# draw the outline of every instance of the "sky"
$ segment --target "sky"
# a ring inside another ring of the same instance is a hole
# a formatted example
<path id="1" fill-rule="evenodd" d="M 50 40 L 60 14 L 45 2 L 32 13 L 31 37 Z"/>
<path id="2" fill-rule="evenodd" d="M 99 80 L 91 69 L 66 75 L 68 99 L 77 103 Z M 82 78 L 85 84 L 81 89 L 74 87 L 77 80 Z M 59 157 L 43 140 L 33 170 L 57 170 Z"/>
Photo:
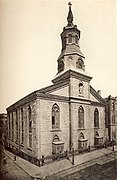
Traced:
<path id="1" fill-rule="evenodd" d="M 61 40 L 60 35 L 63 29 L 63 27 L 67 25 L 68 3 L 70 1 L 62 0 L 0 0 L 0 113 L 6 113 L 6 108 L 23 97 L 34 91 L 52 84 L 51 80 L 53 79 L 57 72 L 57 59 L 61 51 Z M 85 67 L 92 77 L 91 84 L 96 91 L 101 90 L 102 97 L 106 97 L 110 95 L 117 96 L 117 0 L 72 0 L 72 9 L 74 17 L 74 24 L 76 24 L 81 31 L 80 46 L 81 50 L 85 56 Z"/>

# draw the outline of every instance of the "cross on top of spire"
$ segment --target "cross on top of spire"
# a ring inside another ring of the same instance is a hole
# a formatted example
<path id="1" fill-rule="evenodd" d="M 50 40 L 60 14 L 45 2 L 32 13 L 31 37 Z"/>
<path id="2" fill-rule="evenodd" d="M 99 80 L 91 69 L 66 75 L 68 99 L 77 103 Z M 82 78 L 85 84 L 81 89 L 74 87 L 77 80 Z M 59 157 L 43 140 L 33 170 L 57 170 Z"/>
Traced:
<path id="1" fill-rule="evenodd" d="M 68 26 L 72 26 L 73 24 L 73 14 L 71 8 L 72 5 L 70 1 L 68 4 L 69 6 L 69 10 L 67 19 L 68 23 Z"/>
<path id="2" fill-rule="evenodd" d="M 71 2 L 68 3 L 69 7 L 73 6 L 72 5 Z"/>

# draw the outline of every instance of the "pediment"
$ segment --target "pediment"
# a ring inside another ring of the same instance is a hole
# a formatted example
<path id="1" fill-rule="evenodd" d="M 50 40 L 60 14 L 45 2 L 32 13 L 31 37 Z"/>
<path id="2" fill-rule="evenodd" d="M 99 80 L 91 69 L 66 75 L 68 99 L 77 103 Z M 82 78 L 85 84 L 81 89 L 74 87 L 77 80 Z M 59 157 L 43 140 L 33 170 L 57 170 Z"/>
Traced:
<path id="1" fill-rule="evenodd" d="M 68 85 L 66 86 L 60 87 L 57 89 L 51 92 L 51 94 L 56 95 L 62 96 L 69 97 L 69 86 Z"/>

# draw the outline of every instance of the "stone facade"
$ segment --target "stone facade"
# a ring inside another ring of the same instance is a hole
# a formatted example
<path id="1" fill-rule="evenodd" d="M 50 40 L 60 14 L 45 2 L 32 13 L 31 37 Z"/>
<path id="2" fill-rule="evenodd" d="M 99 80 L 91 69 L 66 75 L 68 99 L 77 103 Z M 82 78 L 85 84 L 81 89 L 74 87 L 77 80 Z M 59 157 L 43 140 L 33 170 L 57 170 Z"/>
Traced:
<path id="1" fill-rule="evenodd" d="M 106 100 L 106 127 L 108 127 L 108 134 L 107 139 L 108 137 L 109 141 L 115 141 L 117 144 L 117 97 L 114 97 L 110 96 L 104 100 Z"/>
<path id="2" fill-rule="evenodd" d="M 7 114 L 3 113 L 1 114 L 0 115 L 0 143 L 1 149 L 5 149 L 4 148 L 6 144 L 7 134 Z"/>
<path id="3" fill-rule="evenodd" d="M 109 104 L 107 109 L 107 101 L 101 97 L 100 93 L 97 92 L 91 87 L 90 82 L 92 78 L 85 70 L 85 58 L 80 49 L 79 43 L 80 37 L 80 30 L 78 30 L 77 26 L 73 24 L 73 15 L 71 9 L 71 5 L 69 5 L 68 22 L 67 26 L 63 28 L 63 31 L 61 35 L 62 43 L 62 50 L 60 55 L 57 61 L 58 63 L 58 73 L 52 81 L 53 85 L 41 89 L 34 92 L 23 98 L 14 104 L 7 108 L 8 118 L 8 146 L 32 157 L 41 158 L 44 154 L 44 156 L 48 156 L 54 154 L 59 154 L 65 151 L 69 151 L 73 148 L 76 150 L 82 148 L 87 148 L 90 146 L 103 145 L 106 141 L 109 135 L 110 140 L 112 140 L 112 132 L 115 132 L 115 126 L 113 127 L 110 122 L 106 127 L 106 122 L 112 120 L 107 120 L 106 111 L 111 105 Z M 111 115 L 108 117 L 111 118 Z M 116 110 L 115 113 L 117 115 Z"/>

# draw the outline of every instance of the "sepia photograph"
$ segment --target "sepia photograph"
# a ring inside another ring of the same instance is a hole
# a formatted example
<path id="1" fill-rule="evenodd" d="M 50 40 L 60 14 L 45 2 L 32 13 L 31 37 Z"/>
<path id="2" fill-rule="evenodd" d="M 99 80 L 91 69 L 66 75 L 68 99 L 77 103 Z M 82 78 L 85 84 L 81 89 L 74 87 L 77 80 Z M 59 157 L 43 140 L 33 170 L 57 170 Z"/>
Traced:
<path id="1" fill-rule="evenodd" d="M 0 103 L 0 180 L 88 180 L 117 180 L 117 0 L 74 0 L 70 1 L 64 0 L 0 0 Z"/>

